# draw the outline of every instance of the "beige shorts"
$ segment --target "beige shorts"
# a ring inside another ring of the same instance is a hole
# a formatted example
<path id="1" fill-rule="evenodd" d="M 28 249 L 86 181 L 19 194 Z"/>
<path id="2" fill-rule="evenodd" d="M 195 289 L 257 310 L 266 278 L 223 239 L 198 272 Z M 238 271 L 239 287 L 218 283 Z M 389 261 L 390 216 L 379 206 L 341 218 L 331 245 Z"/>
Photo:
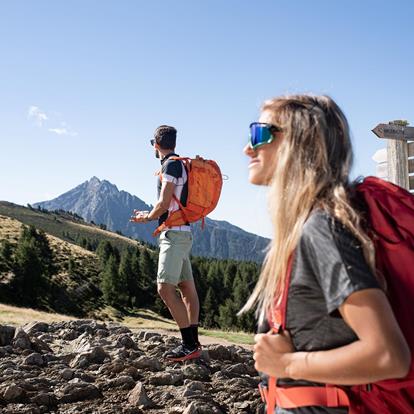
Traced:
<path id="1" fill-rule="evenodd" d="M 191 232 L 185 231 L 168 230 L 161 232 L 159 239 L 159 248 L 160 248 L 158 265 L 157 280 L 158 283 L 168 283 L 177 286 L 180 282 L 193 279 L 192 269 L 190 259 L 190 253 L 192 246 L 193 240 Z"/>

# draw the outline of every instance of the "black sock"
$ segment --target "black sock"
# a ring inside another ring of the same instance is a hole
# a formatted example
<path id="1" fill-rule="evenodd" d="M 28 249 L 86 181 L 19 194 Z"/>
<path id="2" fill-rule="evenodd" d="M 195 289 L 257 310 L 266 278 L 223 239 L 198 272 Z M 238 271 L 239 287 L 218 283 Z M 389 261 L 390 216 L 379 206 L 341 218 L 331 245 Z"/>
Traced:
<path id="1" fill-rule="evenodd" d="M 198 324 L 193 324 L 189 326 L 191 327 L 193 339 L 195 343 L 195 344 L 199 344 L 198 331 Z"/>
<path id="2" fill-rule="evenodd" d="M 182 338 L 184 345 L 185 345 L 191 348 L 195 346 L 195 342 L 194 341 L 192 332 L 192 328 L 190 326 L 185 328 L 180 328 L 180 330 Z"/>

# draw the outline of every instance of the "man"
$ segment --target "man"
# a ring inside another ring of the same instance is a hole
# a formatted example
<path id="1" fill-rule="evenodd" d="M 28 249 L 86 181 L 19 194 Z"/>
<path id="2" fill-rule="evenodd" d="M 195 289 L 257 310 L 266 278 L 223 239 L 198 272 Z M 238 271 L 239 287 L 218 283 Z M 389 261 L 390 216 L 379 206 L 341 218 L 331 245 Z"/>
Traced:
<path id="1" fill-rule="evenodd" d="M 199 357 L 201 353 L 201 348 L 198 337 L 199 301 L 193 278 L 190 257 L 190 253 L 192 245 L 192 236 L 190 224 L 165 228 L 161 233 L 159 239 L 159 257 L 157 277 L 157 288 L 160 296 L 168 308 L 180 330 L 183 342 L 176 348 L 166 353 L 165 358 L 174 361 L 182 361 Z M 155 156 L 161 160 L 161 172 L 158 178 L 157 188 L 158 192 L 158 200 L 151 212 L 140 212 L 134 217 L 134 221 L 145 223 L 149 221 L 158 219 L 159 225 L 163 224 L 170 213 L 180 208 L 174 196 L 185 206 L 188 193 L 187 173 L 182 162 L 169 158 L 178 156 L 175 152 L 177 130 L 172 126 L 162 125 L 157 128 L 151 141 L 155 151 Z M 177 295 L 177 287 L 182 295 Z"/>

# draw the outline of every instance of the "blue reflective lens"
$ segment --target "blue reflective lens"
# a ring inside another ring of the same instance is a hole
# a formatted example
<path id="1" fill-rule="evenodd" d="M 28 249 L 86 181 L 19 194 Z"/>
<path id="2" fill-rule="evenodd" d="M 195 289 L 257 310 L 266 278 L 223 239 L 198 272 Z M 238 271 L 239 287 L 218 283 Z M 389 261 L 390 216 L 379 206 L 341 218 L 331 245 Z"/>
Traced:
<path id="1" fill-rule="evenodd" d="M 272 142 L 274 137 L 271 131 L 272 126 L 268 124 L 260 123 L 255 122 L 250 125 L 250 145 L 253 149 L 261 145 Z"/>

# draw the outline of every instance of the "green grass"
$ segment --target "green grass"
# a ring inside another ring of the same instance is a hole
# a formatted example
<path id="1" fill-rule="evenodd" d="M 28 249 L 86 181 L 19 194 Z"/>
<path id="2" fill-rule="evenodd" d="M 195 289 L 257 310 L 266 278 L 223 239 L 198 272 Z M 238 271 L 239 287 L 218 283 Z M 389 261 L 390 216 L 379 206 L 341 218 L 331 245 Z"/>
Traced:
<path id="1" fill-rule="evenodd" d="M 177 326 L 174 321 L 163 317 L 148 309 L 136 309 L 132 311 L 130 316 L 124 316 L 111 307 L 107 306 L 102 310 L 94 315 L 96 319 L 104 321 L 110 320 L 114 320 L 126 326 L 132 330 L 155 330 L 177 332 Z M 75 317 L 62 314 L 46 312 L 33 309 L 13 306 L 0 303 L 0 325 L 4 324 L 16 326 L 21 326 L 33 321 L 40 321 L 48 323 L 73 320 Z M 201 328 L 199 332 L 202 335 L 236 344 L 245 345 L 254 345 L 253 334 L 241 332 L 210 330 Z"/>
<path id="2" fill-rule="evenodd" d="M 139 242 L 109 231 L 103 230 L 94 225 L 72 219 L 68 216 L 52 213 L 46 213 L 4 201 L 0 201 L 0 215 L 11 217 L 27 225 L 32 225 L 39 229 L 43 229 L 46 233 L 72 243 L 74 241 L 66 237 L 67 234 L 74 238 L 78 235 L 90 240 L 97 240 L 98 244 L 102 240 L 106 240 L 110 241 L 112 245 L 116 247 L 120 250 L 123 250 L 129 246 L 142 246 Z"/>
<path id="3" fill-rule="evenodd" d="M 32 321 L 40 321 L 44 322 L 49 323 L 57 321 L 66 321 L 71 320 L 76 318 L 69 316 L 56 313 L 50 313 L 29 308 L 19 307 L 3 304 L 0 303 L 0 324 L 6 324 L 16 326 L 21 326 Z"/>
<path id="4" fill-rule="evenodd" d="M 242 332 L 228 331 L 208 330 L 201 327 L 199 331 L 201 335 L 203 335 L 216 338 L 223 339 L 230 342 L 238 344 L 253 345 L 254 343 L 254 334 L 250 333 Z"/>

